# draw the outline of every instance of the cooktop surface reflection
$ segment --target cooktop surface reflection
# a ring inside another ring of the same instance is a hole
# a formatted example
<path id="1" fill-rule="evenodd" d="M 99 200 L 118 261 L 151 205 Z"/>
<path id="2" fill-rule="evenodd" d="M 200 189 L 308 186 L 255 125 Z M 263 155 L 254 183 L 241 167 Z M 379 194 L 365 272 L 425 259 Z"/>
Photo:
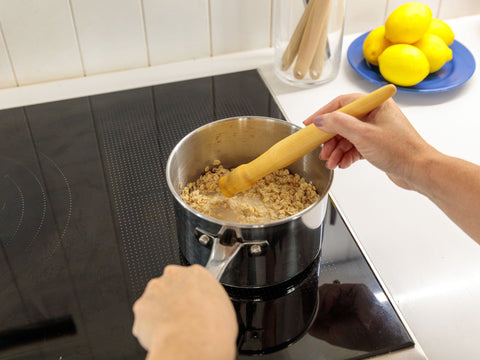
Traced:
<path id="1" fill-rule="evenodd" d="M 173 203 L 165 178 L 165 168 L 169 154 L 178 141 L 191 131 L 209 122 L 227 117 L 253 115 L 285 118 L 256 70 L 248 71 L 0 111 L 0 305 L 0 359 L 144 359 L 145 353 L 131 333 L 133 319 L 132 306 L 150 279 L 160 275 L 166 265 L 184 263 L 177 243 Z M 343 359 L 362 358 L 414 345 L 332 202 L 327 213 L 321 257 L 285 289 L 268 289 L 253 303 L 246 296 L 231 295 L 244 330 L 239 337 L 239 359 L 260 355 L 264 359 Z M 259 350 L 260 339 L 267 337 L 270 345 Z"/>

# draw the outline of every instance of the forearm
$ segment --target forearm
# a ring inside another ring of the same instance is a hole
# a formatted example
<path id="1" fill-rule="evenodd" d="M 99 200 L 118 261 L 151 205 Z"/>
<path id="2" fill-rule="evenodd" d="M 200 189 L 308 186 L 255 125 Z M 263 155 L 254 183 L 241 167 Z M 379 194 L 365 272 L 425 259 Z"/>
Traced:
<path id="1" fill-rule="evenodd" d="M 433 149 L 430 154 L 420 161 L 415 178 L 411 184 L 414 189 L 426 196 L 431 200 L 453 221 L 480 245 L 480 166 L 461 159 L 445 155 Z"/>

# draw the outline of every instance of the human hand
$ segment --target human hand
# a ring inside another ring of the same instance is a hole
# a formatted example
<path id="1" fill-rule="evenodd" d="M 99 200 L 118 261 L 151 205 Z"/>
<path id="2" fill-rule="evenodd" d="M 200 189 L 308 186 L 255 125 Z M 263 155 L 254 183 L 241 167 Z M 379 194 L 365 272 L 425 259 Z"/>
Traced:
<path id="1" fill-rule="evenodd" d="M 236 352 L 236 340 L 238 329 L 236 315 L 232 304 L 222 285 L 203 267 L 197 264 L 187 267 L 170 265 L 165 268 L 162 276 L 151 280 L 148 284 L 143 294 L 135 303 L 133 307 L 135 318 L 132 331 L 142 345 L 149 353 L 147 359 L 201 359 L 217 360 L 234 359 Z"/>
<path id="2" fill-rule="evenodd" d="M 387 347 L 396 343 L 402 336 L 399 326 L 390 319 L 390 315 L 365 284 L 324 284 L 318 288 L 318 296 L 319 302 L 317 316 L 309 332 L 313 336 L 334 345 L 355 350 L 372 351 Z"/>
<path id="3" fill-rule="evenodd" d="M 434 150 L 417 132 L 393 100 L 389 99 L 380 106 L 365 116 L 359 119 L 343 113 L 335 111 L 358 98 L 363 94 L 350 94 L 337 97 L 304 121 L 305 126 L 313 123 L 319 128 L 327 133 L 338 134 L 324 144 L 320 154 L 321 160 L 327 160 L 326 167 L 330 169 L 338 168 L 346 168 L 359 159 L 365 158 L 376 167 L 382 170 L 398 185 L 407 189 L 412 189 L 415 170 L 419 165 L 418 159 Z"/>

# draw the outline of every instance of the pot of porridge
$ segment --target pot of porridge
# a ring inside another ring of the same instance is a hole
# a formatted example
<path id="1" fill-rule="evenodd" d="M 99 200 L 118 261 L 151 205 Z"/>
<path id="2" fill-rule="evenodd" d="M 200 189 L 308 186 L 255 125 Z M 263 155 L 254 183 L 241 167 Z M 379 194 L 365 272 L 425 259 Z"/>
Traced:
<path id="1" fill-rule="evenodd" d="M 306 270 L 320 254 L 323 234 L 323 226 L 328 198 L 327 194 L 332 182 L 333 174 L 318 157 L 320 149 L 316 149 L 289 166 L 265 177 L 250 189 L 236 195 L 232 198 L 224 198 L 218 187 L 218 179 L 230 169 L 253 160 L 277 142 L 301 128 L 282 120 L 264 117 L 236 117 L 213 122 L 195 130 L 183 138 L 175 147 L 169 157 L 166 168 L 167 182 L 174 199 L 178 240 L 182 254 L 190 264 L 197 263 L 207 267 L 223 284 L 231 287 L 254 288 L 276 285 L 289 280 Z"/>

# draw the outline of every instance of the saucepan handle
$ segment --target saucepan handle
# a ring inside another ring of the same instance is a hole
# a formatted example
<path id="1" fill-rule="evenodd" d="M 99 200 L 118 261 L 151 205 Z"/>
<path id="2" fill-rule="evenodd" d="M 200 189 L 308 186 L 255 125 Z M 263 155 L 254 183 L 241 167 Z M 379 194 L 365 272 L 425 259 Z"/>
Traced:
<path id="1" fill-rule="evenodd" d="M 226 246 L 221 244 L 219 238 L 215 237 L 214 236 L 213 240 L 211 252 L 209 258 L 205 267 L 214 275 L 217 280 L 220 280 L 225 270 L 229 264 L 241 248 L 243 247 L 244 243 L 235 242 L 232 246 Z"/>
<path id="2" fill-rule="evenodd" d="M 269 244 L 267 240 L 254 240 L 246 241 L 241 237 L 241 233 L 227 228 L 222 228 L 218 234 L 213 234 L 201 229 L 197 228 L 194 230 L 199 243 L 204 246 L 211 246 L 211 250 L 209 258 L 205 266 L 216 278 L 218 280 L 220 280 L 224 272 L 230 263 L 241 249 L 247 245 L 249 248 L 249 253 L 253 256 L 263 255 L 265 249 Z M 220 240 L 224 238 L 224 242 Z"/>
<path id="3" fill-rule="evenodd" d="M 214 237 L 213 240 L 210 256 L 205 267 L 220 281 L 227 267 L 234 258 L 241 248 L 246 246 L 250 247 L 250 253 L 253 255 L 259 255 L 263 252 L 263 248 L 268 245 L 268 241 L 264 240 L 243 242 L 235 242 L 232 246 L 221 245 L 219 237 Z"/>

